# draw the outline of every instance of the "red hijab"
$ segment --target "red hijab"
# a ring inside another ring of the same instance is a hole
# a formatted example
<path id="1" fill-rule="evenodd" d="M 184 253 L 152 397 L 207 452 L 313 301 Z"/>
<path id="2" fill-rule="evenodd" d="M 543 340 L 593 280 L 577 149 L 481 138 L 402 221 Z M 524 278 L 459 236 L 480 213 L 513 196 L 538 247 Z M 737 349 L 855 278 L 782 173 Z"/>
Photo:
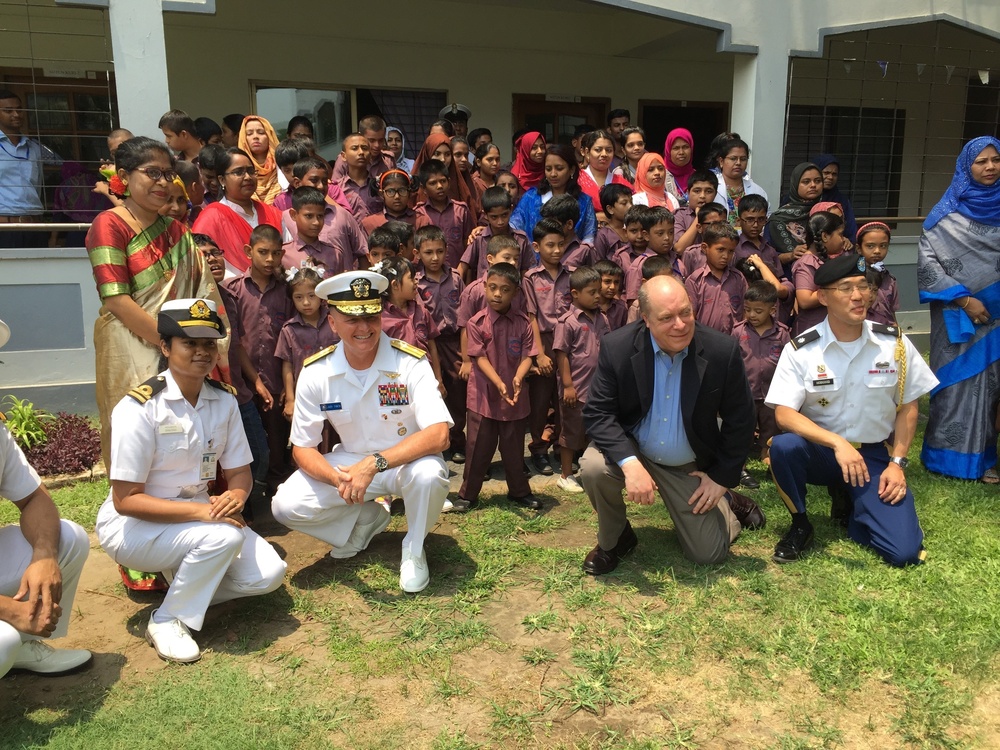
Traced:
<path id="1" fill-rule="evenodd" d="M 537 186 L 542 180 L 544 176 L 544 162 L 539 164 L 531 160 L 530 153 L 535 141 L 541 137 L 545 146 L 544 137 L 538 132 L 532 131 L 522 135 L 515 143 L 516 151 L 516 157 L 510 171 L 520 183 L 522 190 L 526 191 Z"/>
<path id="2" fill-rule="evenodd" d="M 668 133 L 664 146 L 664 157 L 666 169 L 673 177 L 678 189 L 682 194 L 686 194 L 688 180 L 695 170 L 693 163 L 693 137 L 689 130 L 682 128 L 676 128 Z M 672 161 L 670 155 L 672 144 L 679 139 L 688 143 L 692 150 L 691 158 L 686 165 L 682 166 L 675 165 Z"/>
<path id="3" fill-rule="evenodd" d="M 471 191 L 464 177 L 460 172 L 453 157 L 449 167 L 449 196 L 454 200 L 466 203 L 470 210 L 474 210 L 475 202 Z M 431 134 L 426 139 L 414 162 L 411 175 L 418 176 L 421 165 L 434 158 L 433 153 L 443 144 L 447 144 L 451 149 L 451 138 L 444 134 Z M 418 202 L 426 201 L 426 194 L 421 187 L 418 193 Z"/>

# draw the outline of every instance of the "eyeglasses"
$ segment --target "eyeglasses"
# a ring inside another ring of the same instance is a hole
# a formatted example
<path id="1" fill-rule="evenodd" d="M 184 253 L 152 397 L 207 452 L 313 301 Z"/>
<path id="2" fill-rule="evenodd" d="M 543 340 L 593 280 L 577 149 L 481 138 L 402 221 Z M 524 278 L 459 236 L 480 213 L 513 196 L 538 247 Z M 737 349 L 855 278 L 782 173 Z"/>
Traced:
<path id="1" fill-rule="evenodd" d="M 202 252 L 203 256 L 207 258 L 212 258 L 221 257 L 225 254 L 223 251 L 217 248 L 210 248 L 212 249 L 203 250 Z"/>
<path id="2" fill-rule="evenodd" d="M 748 156 L 726 156 L 725 161 L 732 163 L 748 163 Z"/>
<path id="3" fill-rule="evenodd" d="M 387 188 L 383 189 L 383 193 L 388 197 L 396 197 L 401 196 L 408 195 L 410 191 L 409 188 Z"/>
<path id="4" fill-rule="evenodd" d="M 754 225 L 763 224 L 767 223 L 767 217 L 740 217 L 740 221 L 746 224 Z"/>
<path id="5" fill-rule="evenodd" d="M 831 287 L 825 287 L 822 289 L 839 292 L 839 293 L 845 295 L 852 295 L 856 291 L 863 296 L 869 294 L 871 291 L 871 285 L 867 282 L 853 283 L 855 284 L 846 283 Z"/>
<path id="6" fill-rule="evenodd" d="M 169 170 L 164 170 L 154 167 L 150 167 L 146 168 L 138 168 L 135 170 L 144 174 L 151 180 L 154 182 L 158 182 L 162 179 L 168 182 L 172 182 L 179 175 L 176 171 L 168 169 Z"/>
<path id="7" fill-rule="evenodd" d="M 256 169 L 253 167 L 239 167 L 224 173 L 227 176 L 235 176 L 242 178 L 249 176 L 252 177 L 256 176 Z"/>

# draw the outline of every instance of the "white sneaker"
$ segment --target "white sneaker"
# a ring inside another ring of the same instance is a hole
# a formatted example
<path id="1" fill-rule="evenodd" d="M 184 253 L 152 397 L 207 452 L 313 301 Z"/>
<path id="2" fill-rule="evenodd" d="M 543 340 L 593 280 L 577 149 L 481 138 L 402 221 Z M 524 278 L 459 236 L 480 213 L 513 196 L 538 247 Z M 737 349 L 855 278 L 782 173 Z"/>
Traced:
<path id="1" fill-rule="evenodd" d="M 191 636 L 189 630 L 181 621 L 174 619 L 162 624 L 155 623 L 151 616 L 145 635 L 146 640 L 154 648 L 161 659 L 172 662 L 187 663 L 198 661 L 201 657 L 201 653 L 197 644 Z"/>
<path id="2" fill-rule="evenodd" d="M 429 570 L 424 553 L 419 556 L 414 556 L 409 550 L 403 549 L 400 571 L 400 588 L 406 593 L 417 593 L 426 588 L 429 582 Z"/>
<path id="3" fill-rule="evenodd" d="M 41 640 L 30 640 L 21 644 L 11 669 L 18 669 L 46 675 L 56 675 L 68 673 L 88 663 L 92 658 L 91 652 L 84 650 L 56 649 Z"/>
<path id="4" fill-rule="evenodd" d="M 570 475 L 565 477 L 561 477 L 556 483 L 557 487 L 567 492 L 574 493 L 583 493 L 585 490 L 579 482 L 575 475 Z"/>
<path id="5" fill-rule="evenodd" d="M 375 536 L 385 530 L 391 519 L 391 515 L 381 504 L 374 502 L 365 502 L 357 522 L 347 541 L 343 546 L 333 548 L 329 554 L 333 559 L 346 559 L 351 558 L 367 548 Z"/>

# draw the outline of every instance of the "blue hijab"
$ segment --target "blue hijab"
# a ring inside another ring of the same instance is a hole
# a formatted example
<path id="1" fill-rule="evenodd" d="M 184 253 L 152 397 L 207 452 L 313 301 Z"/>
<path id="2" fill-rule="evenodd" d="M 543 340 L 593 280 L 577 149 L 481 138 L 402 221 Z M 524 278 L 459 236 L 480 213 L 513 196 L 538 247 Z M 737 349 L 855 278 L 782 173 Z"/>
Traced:
<path id="1" fill-rule="evenodd" d="M 1000 179 L 991 186 L 983 185 L 972 179 L 971 166 L 980 153 L 987 147 L 992 145 L 1000 153 L 1000 140 L 990 136 L 981 136 L 972 140 L 965 145 L 957 159 L 955 173 L 951 183 L 945 193 L 929 214 L 923 225 L 924 230 L 930 230 L 948 214 L 955 212 L 978 223 L 996 227 L 1000 225 Z"/>

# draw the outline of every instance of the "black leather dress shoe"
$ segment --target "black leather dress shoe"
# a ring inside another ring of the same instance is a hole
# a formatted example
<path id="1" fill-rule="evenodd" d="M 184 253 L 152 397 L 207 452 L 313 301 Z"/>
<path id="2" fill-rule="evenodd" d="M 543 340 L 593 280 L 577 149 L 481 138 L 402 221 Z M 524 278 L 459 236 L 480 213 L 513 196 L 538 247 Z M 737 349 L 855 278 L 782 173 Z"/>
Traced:
<path id="1" fill-rule="evenodd" d="M 612 572 L 617 567 L 620 560 L 634 550 L 637 545 L 638 540 L 628 521 L 614 548 L 610 551 L 602 549 L 598 544 L 586 557 L 583 564 L 584 572 L 591 575 L 601 575 Z"/>
<path id="2" fill-rule="evenodd" d="M 464 498 L 458 497 L 452 501 L 452 512 L 464 513 L 476 509 L 479 505 L 479 498 L 474 498 L 470 500 Z"/>
<path id="3" fill-rule="evenodd" d="M 549 476 L 553 475 L 554 472 L 546 454 L 533 454 L 531 457 L 531 464 L 535 471 L 542 475 Z"/>
<path id="4" fill-rule="evenodd" d="M 741 471 L 740 486 L 750 489 L 759 489 L 760 483 L 745 469 Z"/>
<path id="5" fill-rule="evenodd" d="M 782 538 L 776 546 L 772 559 L 777 563 L 785 563 L 799 560 L 807 549 L 813 544 L 813 530 L 812 525 L 808 526 L 792 527 Z"/>
<path id="6" fill-rule="evenodd" d="M 762 510 L 752 499 L 732 490 L 728 490 L 727 495 L 731 509 L 743 528 L 747 530 L 756 530 L 764 528 L 766 524 L 766 518 Z"/>
<path id="7" fill-rule="evenodd" d="M 536 497 L 532 494 L 527 496 L 514 498 L 508 495 L 508 499 L 512 502 L 520 506 L 528 509 L 537 510 L 541 509 L 543 507 L 543 503 Z"/>

